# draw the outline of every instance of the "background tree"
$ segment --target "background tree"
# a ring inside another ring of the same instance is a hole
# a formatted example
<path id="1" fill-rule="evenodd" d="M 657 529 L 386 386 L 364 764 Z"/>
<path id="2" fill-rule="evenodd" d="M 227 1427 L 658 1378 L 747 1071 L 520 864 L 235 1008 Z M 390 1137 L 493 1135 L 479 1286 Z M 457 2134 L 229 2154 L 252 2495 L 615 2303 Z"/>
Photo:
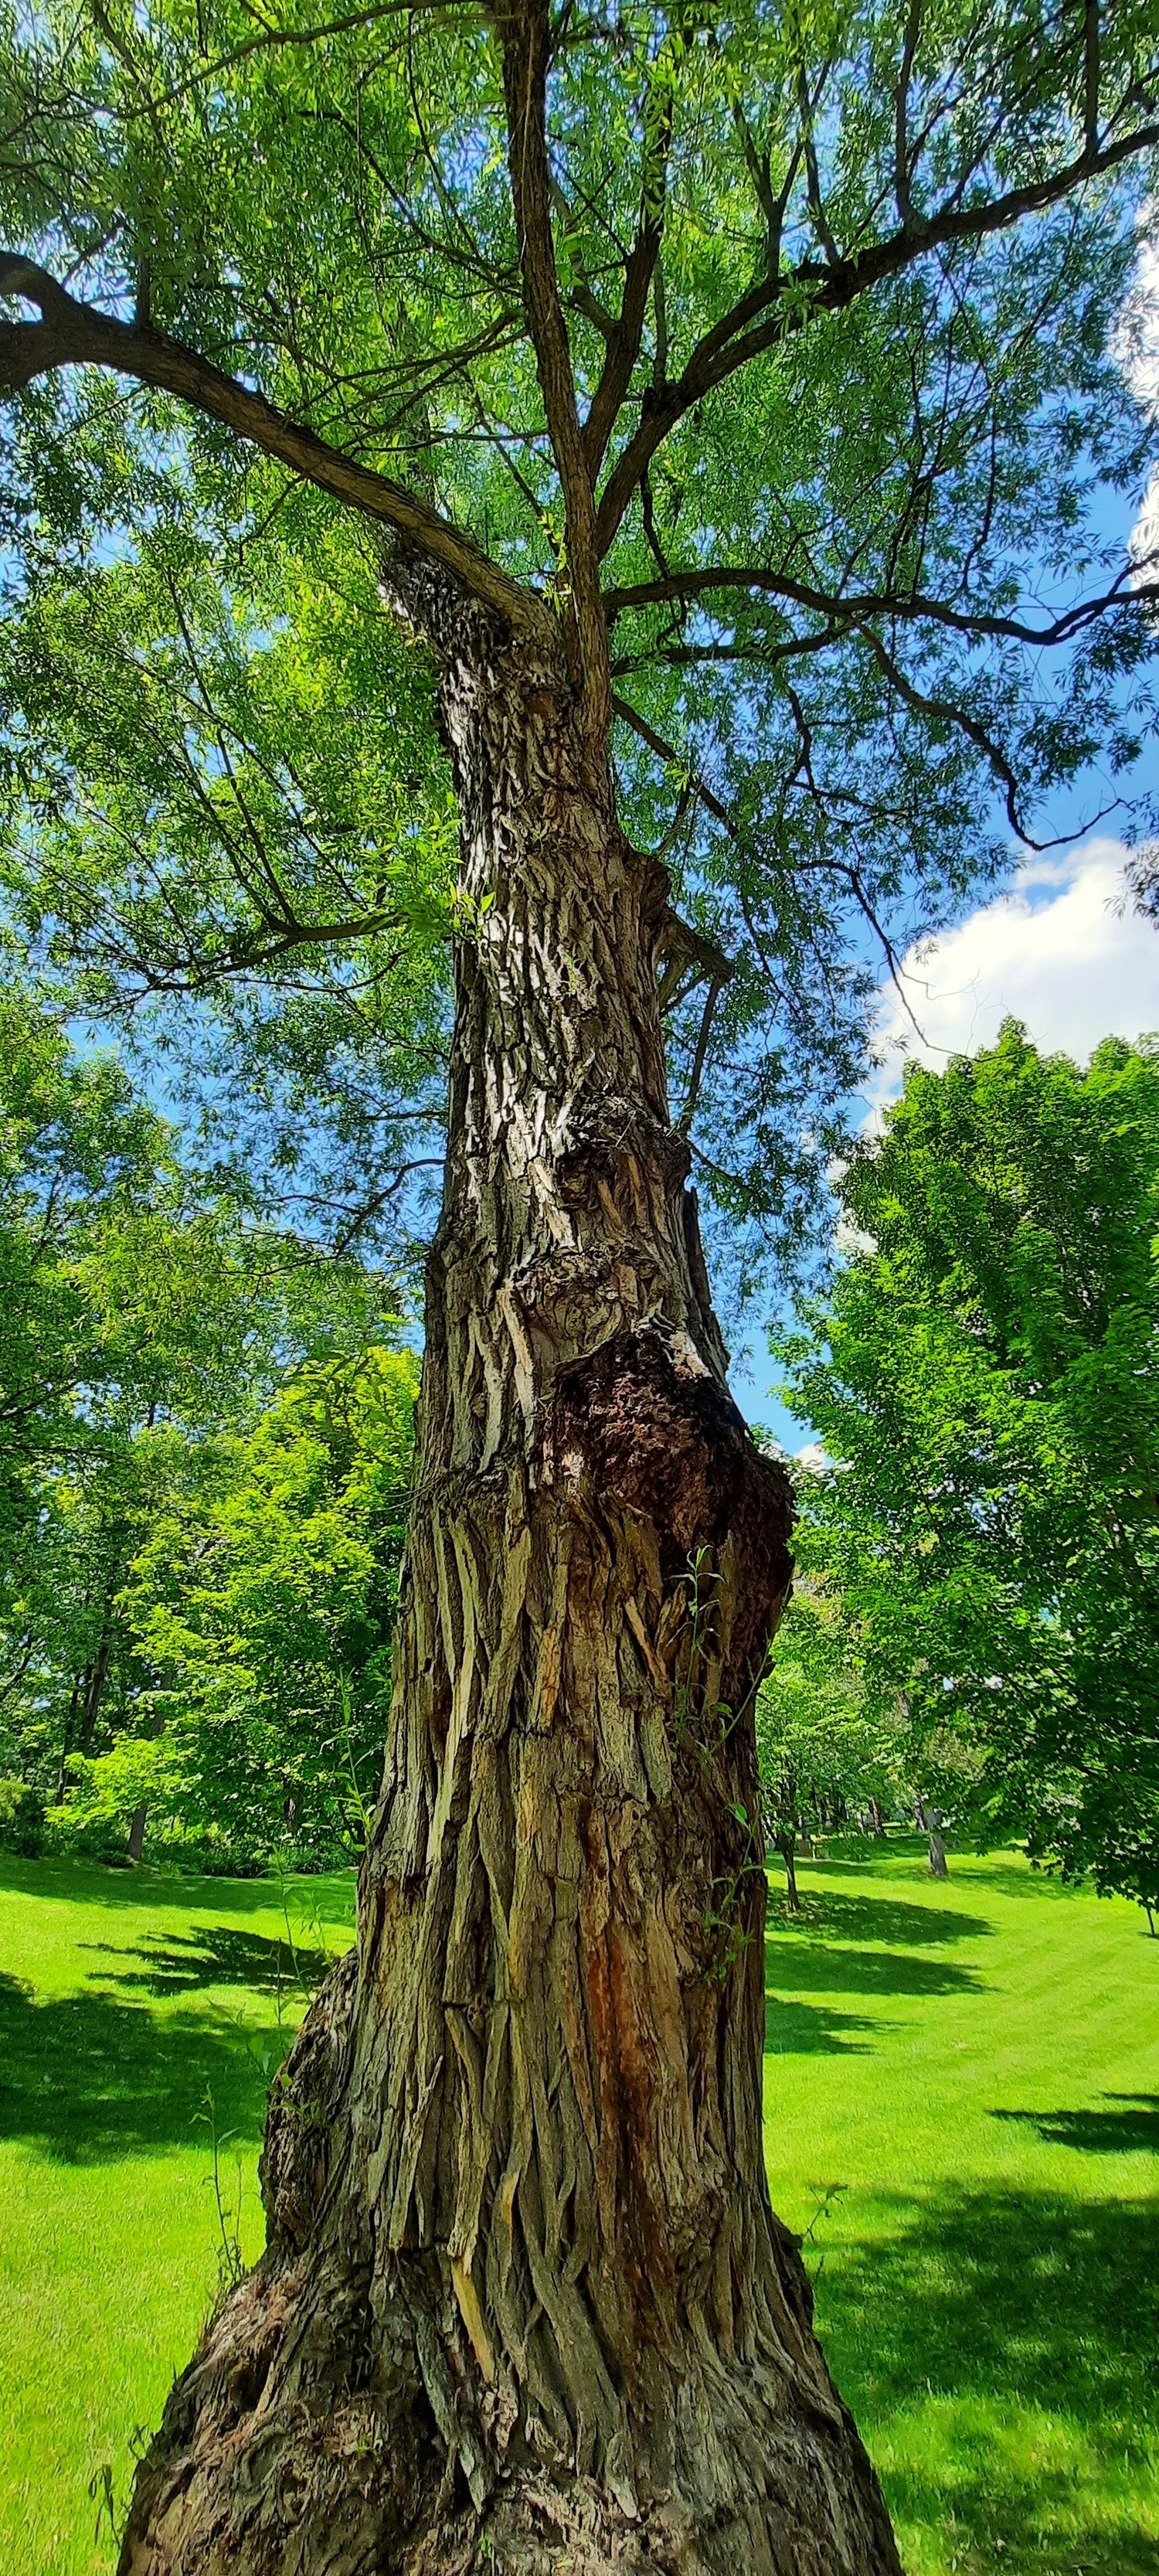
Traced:
<path id="1" fill-rule="evenodd" d="M 914 1728 L 930 1742 L 926 1796 L 955 1809 L 991 1838 L 1017 1830 L 1033 1855 L 1154 1906 L 1159 1885 L 1159 1372 L 1159 1047 L 1107 1040 L 1083 1071 L 1064 1057 L 1043 1058 L 1011 1022 L 994 1048 L 936 1075 L 914 1067 L 880 1137 L 855 1153 L 841 1187 L 859 1245 L 785 1351 L 793 1390 L 838 1466 L 807 1484 L 805 1510 L 844 1590 L 878 1694 L 906 1694 Z M 955 1741 L 974 1756 L 952 1774 Z"/>
<path id="2" fill-rule="evenodd" d="M 83 950 L 108 1008 L 182 984 L 211 1064 L 267 1083 L 290 1160 L 265 1176 L 350 1225 L 399 1210 L 428 1155 L 437 1046 L 450 1060 L 443 1206 L 427 1269 L 425 1384 L 384 1793 L 363 1877 L 359 1965 L 330 1984 L 301 2041 L 267 2133 L 268 2254 L 218 2320 L 142 2471 L 123 2563 L 143 2571 L 410 2563 L 877 2571 L 897 2566 L 878 2492 L 811 2339 L 801 2265 L 769 2213 L 762 2162 L 760 1918 L 753 1699 L 788 1576 L 788 1493 L 731 1406 L 688 1176 L 694 1152 L 745 1258 L 744 1216 L 770 1209 L 792 1243 L 861 1053 L 869 929 L 936 918 L 997 861 L 994 784 L 1014 825 L 1098 743 L 1129 763 L 1121 677 L 1148 723 L 1149 598 L 1099 546 L 1091 495 L 1142 473 L 1142 435 L 1108 351 L 1157 125 L 1151 4 L 740 9 L 711 27 L 682 12 L 380 2 L 340 22 L 101 3 L 17 29 L 6 75 L 3 286 L 24 309 L 0 330 L 0 376 L 19 394 L 6 671 L 12 908 L 60 974 Z M 396 881 L 454 793 L 454 1029 L 440 955 Z M 398 791 L 358 808 L 358 727 Z M 309 696 L 318 594 L 343 627 Z M 280 968 L 290 999 L 267 1011 L 256 981 Z M 336 1103 L 293 1137 L 293 1100 Z M 1028 568 L 1059 604 L 1022 610 Z M 1035 687 L 1039 653 L 1060 656 L 1059 687 Z M 382 1075 L 382 1133 L 359 1108 Z"/>
<path id="3" fill-rule="evenodd" d="M 263 1406 L 278 1399 L 288 1440 L 305 1437 L 311 1396 L 297 1378 L 313 1365 L 312 1402 L 335 1405 L 333 1483 L 350 1483 L 354 1454 L 341 1465 L 341 1418 L 373 1485 L 370 1456 L 390 1457 L 394 1504 L 361 1497 L 368 1546 L 376 1509 L 394 1511 L 392 1532 L 381 1526 L 383 1612 L 399 1545 L 399 1493 L 409 1469 L 409 1361 L 374 1345 L 394 1329 L 383 1282 L 353 1263 L 326 1260 L 306 1241 L 258 1227 L 178 1160 L 175 1131 L 136 1096 L 123 1068 L 108 1054 L 77 1056 L 42 995 L 13 979 L 4 998 L 0 1058 L 0 1402 L 6 1435 L 0 1537 L 0 1763 L 61 1804 L 90 1761 L 119 1737 L 153 1725 L 159 1707 L 148 1641 L 128 1617 L 126 1585 L 143 1548 L 157 1566 L 162 1532 L 175 1539 L 184 1495 L 234 1483 L 260 1523 L 262 1500 L 247 1466 Z M 273 1549 L 279 1502 L 272 1431 L 263 1524 Z M 60 1822 L 107 1837 L 112 1811 L 70 1814 Z M 267 1651 L 292 1657 L 291 1637 L 270 1621 Z M 306 1452 L 302 1452 L 298 1546 L 306 1546 Z"/>
<path id="4" fill-rule="evenodd" d="M 85 1283 L 94 1250 L 154 1189 L 161 1138 L 160 1124 L 134 1097 L 121 1071 L 108 1060 L 77 1064 L 57 1026 L 11 981 L 0 997 L 0 1423 L 3 1433 L 0 1491 L 0 1563 L 3 1569 L 4 1699 L 18 1689 L 36 1656 L 39 1625 L 61 1575 L 42 1522 L 42 1478 L 46 1462 L 74 1454 L 90 1435 L 79 1404 L 81 1389 L 110 1374 L 100 1350 L 100 1325 Z M 100 1609 L 95 1607 L 96 1635 L 87 1641 L 82 1663 L 93 1663 L 100 1634 Z M 90 1586 L 96 1604 L 104 1593 L 104 1576 L 94 1567 Z"/>
<path id="5" fill-rule="evenodd" d="M 868 1819 L 871 1829 L 913 1796 L 906 1768 L 902 1728 L 893 1712 L 869 1709 L 851 1621 L 834 1588 L 815 1572 L 797 1579 L 793 1600 L 778 1629 L 771 1669 L 757 1694 L 756 1731 L 762 1814 L 766 1836 L 783 1861 L 789 1911 L 799 1911 L 795 1861 L 799 1839 L 846 1823 L 856 1830 Z"/>
<path id="6" fill-rule="evenodd" d="M 145 1541 L 127 1572 L 122 1609 L 152 1679 L 136 1729 L 90 1769 L 89 1790 L 94 1812 L 125 1819 L 146 1799 L 158 1826 L 191 1838 L 216 1831 L 228 1859 L 266 1860 L 274 1852 L 298 1868 L 356 1855 L 364 1842 L 368 1802 L 375 1796 L 389 1697 L 390 1653 L 409 1480 L 417 1364 L 411 1354 L 373 1347 L 353 1360 L 302 1366 L 255 1424 L 183 1449 Z"/>
<path id="7" fill-rule="evenodd" d="M 156 1402 L 157 1278 L 135 1356 L 128 1346 L 123 1300 L 113 1285 L 164 1195 L 172 1198 L 177 1181 L 167 1133 L 109 1056 L 78 1061 L 40 995 L 12 980 L 0 1003 L 0 1284 L 0 1404 L 4 1433 L 3 1500 L 0 1506 L 0 1631 L 3 1677 L 0 1713 L 11 1764 L 64 1795 L 71 1752 L 90 1750 L 105 1698 L 121 1684 L 124 1642 L 114 1604 L 127 1565 L 134 1512 L 132 1434 Z M 149 1348 L 145 1382 L 133 1363 Z"/>

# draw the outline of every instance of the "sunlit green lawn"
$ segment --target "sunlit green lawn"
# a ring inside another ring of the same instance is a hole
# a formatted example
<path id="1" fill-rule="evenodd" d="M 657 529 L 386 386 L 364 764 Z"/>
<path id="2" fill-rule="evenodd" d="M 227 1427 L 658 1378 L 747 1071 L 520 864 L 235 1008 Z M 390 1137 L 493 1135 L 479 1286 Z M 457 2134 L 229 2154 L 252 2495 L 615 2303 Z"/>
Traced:
<path id="1" fill-rule="evenodd" d="M 767 2151 L 775 2204 L 810 2240 L 819 2322 L 831 2365 L 883 2476 L 910 2576 L 1032 2568 L 1042 2576 L 1159 2576 L 1159 1950 L 1137 1908 L 1059 1889 L 1012 1856 L 951 1860 L 951 1881 L 935 1885 L 916 1842 L 878 1864 L 800 1868 L 804 1920 L 790 1929 L 776 1893 L 768 1955 Z"/>
<path id="2" fill-rule="evenodd" d="M 775 1893 L 769 1955 L 768 2151 L 776 2205 L 804 2230 L 828 2355 L 885 2478 L 911 2576 L 1035 2569 L 1043 2576 L 1159 2576 L 1159 1947 L 1133 1908 L 1062 1893 L 1010 1858 L 953 1861 L 950 1884 L 934 1886 L 914 1845 L 875 1863 L 800 1868 L 805 1918 L 789 1928 Z M 328 1951 L 345 1947 L 352 1915 L 352 1880 L 295 1882 L 287 1891 L 300 1983 L 278 1888 L 0 1859 L 0 2371 L 6 2440 L 0 2451 L 0 2568 L 5 2576 L 91 2576 L 110 2567 L 108 2529 L 94 2536 L 105 2463 L 124 2502 L 134 2427 L 151 2425 L 218 2285 L 211 2121 L 230 2210 L 243 2164 L 242 2245 L 252 2256 L 261 2238 L 254 2170 L 266 2081 Z"/>
<path id="3" fill-rule="evenodd" d="M 128 2489 L 134 2428 L 155 2424 L 173 2371 L 185 2360 L 217 2288 L 220 2241 L 213 2184 L 213 2125 L 229 2235 L 235 2232 L 241 2156 L 241 2242 L 251 2260 L 262 2242 L 255 2166 L 268 2081 L 324 1963 L 318 1951 L 348 1947 L 353 1913 L 353 1878 L 293 1882 L 286 1891 L 298 1980 L 280 1890 L 271 1884 L 177 1879 L 63 1862 L 20 1862 L 0 1855 L 0 2385 L 5 2439 L 0 2447 L 0 2568 L 5 2576 L 87 2576 L 112 2564 L 108 2522 L 95 2534 L 105 2463 L 111 2467 L 118 2516 Z"/>

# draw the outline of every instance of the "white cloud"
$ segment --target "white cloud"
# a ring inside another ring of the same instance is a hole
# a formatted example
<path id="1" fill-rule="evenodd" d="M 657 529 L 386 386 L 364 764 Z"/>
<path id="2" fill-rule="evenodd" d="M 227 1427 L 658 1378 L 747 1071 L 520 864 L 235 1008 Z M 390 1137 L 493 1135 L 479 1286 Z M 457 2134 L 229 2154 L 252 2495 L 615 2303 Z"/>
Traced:
<path id="1" fill-rule="evenodd" d="M 1111 340 L 1112 351 L 1138 401 L 1147 409 L 1159 410 L 1159 203 L 1151 199 L 1142 209 L 1139 216 L 1138 251 L 1134 276 Z"/>
<path id="2" fill-rule="evenodd" d="M 1081 1062 L 1110 1033 L 1130 1039 L 1159 1028 L 1159 931 L 1123 901 L 1125 849 L 1117 840 L 1098 836 L 1061 858 L 1027 860 L 1010 892 L 978 909 L 936 942 L 908 952 L 901 969 L 902 987 L 917 1030 L 892 983 L 881 987 L 878 1041 L 886 1056 L 868 1094 L 872 1116 L 899 1093 L 906 1057 L 940 1069 L 953 1053 L 971 1054 L 993 1043 L 1004 1018 L 1017 1017 L 1043 1052 L 1062 1051 Z"/>
<path id="3" fill-rule="evenodd" d="M 1134 279 L 1111 344 L 1132 392 L 1153 426 L 1159 424 L 1159 240 L 1154 233 L 1157 211 L 1154 201 L 1143 209 L 1141 238 Z M 1159 464 L 1152 471 L 1141 512 L 1132 535 L 1131 551 L 1139 573 L 1154 579 L 1159 548 Z"/>

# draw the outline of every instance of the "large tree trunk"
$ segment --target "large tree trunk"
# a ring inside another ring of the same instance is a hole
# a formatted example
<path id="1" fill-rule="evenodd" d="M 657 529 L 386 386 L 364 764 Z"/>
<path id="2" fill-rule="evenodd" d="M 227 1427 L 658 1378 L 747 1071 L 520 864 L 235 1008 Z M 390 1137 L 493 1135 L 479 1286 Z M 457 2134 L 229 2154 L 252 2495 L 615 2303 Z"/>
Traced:
<path id="1" fill-rule="evenodd" d="M 762 2155 L 764 1874 L 751 1703 L 790 1576 L 788 1485 L 753 1447 L 727 1392 L 681 1140 L 669 1122 L 654 970 L 667 886 L 617 830 L 607 769 L 577 739 L 565 690 L 463 620 L 462 650 L 445 658 L 442 700 L 462 804 L 462 927 L 444 1211 L 429 1263 L 420 1439 L 382 1804 L 360 1878 L 359 1951 L 327 1980 L 273 2097 L 263 2162 L 269 2250 L 213 2321 L 141 2470 L 120 2566 L 127 2576 L 446 2576 L 477 2567 L 573 2576 L 661 2569 L 704 2576 L 897 2576 L 896 2552 L 871 2468 L 812 2339 L 808 2286 L 795 2245 L 770 2212 Z"/>
<path id="2" fill-rule="evenodd" d="M 101 1633 L 95 1658 L 73 1682 L 66 1722 L 54 1804 L 61 1806 L 74 1782 L 69 1766 L 70 1756 L 74 1751 L 86 1757 L 90 1752 L 107 1681 L 113 1638 L 112 1602 L 116 1584 L 111 1578 L 106 1591 Z M 74 1732 L 79 1711 L 80 1727 L 74 1744 Z"/>
<path id="3" fill-rule="evenodd" d="M 941 1831 L 942 1818 L 940 1809 L 923 1798 L 920 1802 L 919 1810 L 922 1829 L 928 1836 L 929 1870 L 933 1878 L 945 1880 L 948 1876 L 948 1867 L 944 1840 Z"/>
<path id="4" fill-rule="evenodd" d="M 801 1910 L 796 1872 L 796 1829 L 790 1828 L 777 1836 L 775 1847 L 784 1865 L 786 1886 L 786 1907 L 791 1914 L 798 1915 Z"/>

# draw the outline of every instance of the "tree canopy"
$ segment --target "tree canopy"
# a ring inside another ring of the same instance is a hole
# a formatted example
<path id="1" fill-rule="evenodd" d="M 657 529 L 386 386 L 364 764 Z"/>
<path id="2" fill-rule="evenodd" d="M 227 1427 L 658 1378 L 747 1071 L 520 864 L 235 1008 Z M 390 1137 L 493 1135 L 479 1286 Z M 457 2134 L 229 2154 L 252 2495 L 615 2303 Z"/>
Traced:
<path id="1" fill-rule="evenodd" d="M 756 1212 L 789 1244 L 802 1228 L 864 1054 L 864 1002 L 892 950 L 949 913 L 1055 788 L 1096 756 L 1113 782 L 1152 725 L 1150 579 L 1100 533 L 1099 487 L 1139 488 L 1145 432 L 1113 352 L 1157 123 L 1154 18 L 1148 1 L 840 6 L 485 10 L 472 0 L 390 0 L 333 17 L 119 1 L 10 17 L 0 197 L 7 232 L 0 379 L 16 390 L 3 561 L 7 900 L 55 972 L 177 1053 L 218 1147 L 259 1192 L 289 1194 L 332 1234 L 419 1232 L 438 1159 L 455 899 L 451 791 L 426 670 L 383 592 L 384 571 L 409 547 L 531 639 L 561 636 L 596 720 L 611 709 L 627 828 L 667 860 L 676 908 L 664 985 L 676 1098 L 706 1188 L 736 1220 Z"/>
<path id="2" fill-rule="evenodd" d="M 1107 1040 L 1084 1071 L 1062 1056 L 1043 1057 L 1011 1022 L 995 1047 L 936 1074 L 914 1066 L 880 1136 L 854 1154 L 841 1185 L 854 1240 L 832 1290 L 783 1345 L 794 1402 L 813 1419 L 831 1461 L 824 1475 L 804 1480 L 803 1509 L 848 1605 L 878 1696 L 904 1700 L 917 1733 L 974 1748 L 977 1777 L 959 1774 L 954 1802 L 984 1833 L 1025 1832 L 1031 1853 L 1153 1904 L 1159 1896 L 1159 1375 L 1159 1046 Z"/>
<path id="3" fill-rule="evenodd" d="M 868 1817 L 880 1830 L 912 1790 L 902 1729 L 891 1721 L 893 1713 L 868 1703 L 855 1634 L 840 1598 L 821 1575 L 798 1576 L 793 1599 L 778 1629 L 771 1669 L 757 1696 L 756 1727 L 762 1818 L 766 1836 L 784 1861 L 791 1911 L 798 1903 L 794 1861 L 798 1835 L 844 1825 L 856 1832 Z"/>
<path id="4" fill-rule="evenodd" d="M 123 1819 L 146 1799 L 157 1823 L 191 1839 L 216 1831 L 230 1865 L 287 1852 L 294 1866 L 358 1854 L 377 1792 L 390 1691 L 390 1644 L 405 1523 L 417 1365 L 413 1354 L 376 1344 L 347 1362 L 313 1362 L 297 1370 L 266 1410 L 204 1451 L 186 1451 L 128 1573 L 123 1606 L 151 1678 L 146 1704 L 159 1732 L 142 1728 L 89 1773 L 96 1812 Z"/>

